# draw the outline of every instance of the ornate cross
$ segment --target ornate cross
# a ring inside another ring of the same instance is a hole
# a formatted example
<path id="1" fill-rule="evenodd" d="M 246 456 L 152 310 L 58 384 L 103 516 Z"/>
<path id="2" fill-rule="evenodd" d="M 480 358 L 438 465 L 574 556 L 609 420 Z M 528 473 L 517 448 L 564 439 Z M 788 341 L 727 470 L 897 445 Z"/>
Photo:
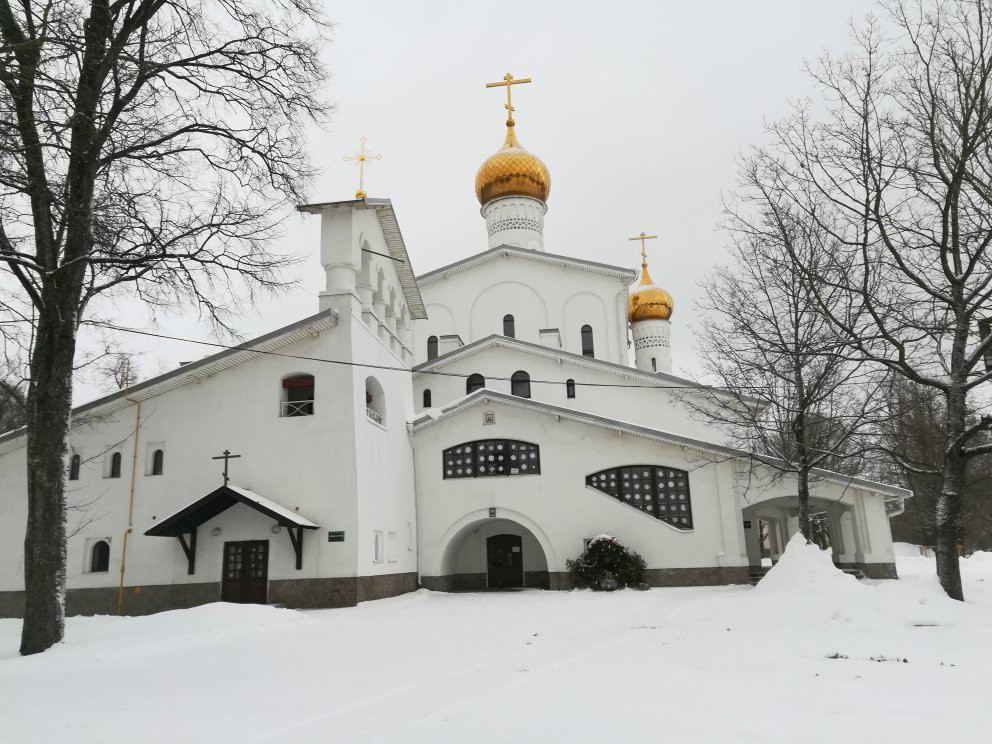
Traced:
<path id="1" fill-rule="evenodd" d="M 230 459 L 240 458 L 242 455 L 233 455 L 226 448 L 221 456 L 212 457 L 213 460 L 224 460 L 224 469 L 223 474 L 224 482 L 224 486 L 227 486 L 229 480 L 228 471 L 228 464 Z"/>
<path id="2" fill-rule="evenodd" d="M 531 78 L 514 79 L 511 73 L 507 73 L 501 82 L 486 83 L 486 88 L 501 87 L 506 87 L 507 99 L 505 106 L 508 112 L 507 126 L 511 126 L 514 124 L 513 115 L 514 107 L 512 106 L 511 87 L 515 84 L 523 84 L 532 82 Z"/>
<path id="3" fill-rule="evenodd" d="M 646 256 L 645 241 L 649 239 L 656 239 L 658 236 L 646 235 L 643 231 L 637 236 L 628 238 L 629 241 L 639 240 L 641 243 L 642 266 L 646 266 Z"/>
<path id="4" fill-rule="evenodd" d="M 356 162 L 359 169 L 359 188 L 355 193 L 356 198 L 365 198 L 367 195 L 364 189 L 364 170 L 366 162 L 370 160 L 381 160 L 382 156 L 377 154 L 373 154 L 366 151 L 366 137 L 362 136 L 360 140 L 360 149 L 357 155 L 344 157 L 343 160 L 347 162 Z"/>

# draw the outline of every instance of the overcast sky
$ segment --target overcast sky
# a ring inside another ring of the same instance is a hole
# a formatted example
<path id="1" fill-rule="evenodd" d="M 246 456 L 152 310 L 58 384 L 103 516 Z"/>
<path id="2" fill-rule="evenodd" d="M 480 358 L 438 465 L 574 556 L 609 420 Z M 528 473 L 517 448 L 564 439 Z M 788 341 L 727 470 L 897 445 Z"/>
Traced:
<path id="1" fill-rule="evenodd" d="M 553 180 L 544 230 L 547 251 L 638 268 L 638 244 L 626 239 L 642 230 L 660 237 L 648 245 L 653 278 L 674 296 L 673 363 L 675 372 L 697 377 L 691 334 L 698 283 L 725 254 L 726 237 L 717 229 L 722 195 L 734 188 L 737 156 L 764 139 L 763 122 L 786 114 L 789 100 L 817 95 L 803 69 L 825 51 L 849 49 L 849 23 L 874 8 L 869 0 L 713 0 L 634 2 L 462 2 L 379 0 L 375 2 L 327 3 L 327 14 L 336 25 L 325 55 L 332 76 L 326 96 L 334 108 L 328 131 L 314 131 L 310 144 L 314 162 L 323 170 L 309 201 L 320 202 L 353 198 L 358 169 L 341 159 L 356 152 L 360 136 L 384 160 L 369 164 L 365 185 L 370 197 L 391 198 L 417 274 L 487 249 L 486 230 L 474 193 L 474 176 L 481 162 L 501 146 L 505 131 L 505 93 L 484 87 L 509 72 L 534 82 L 514 88 L 518 138 L 523 146 L 543 159 Z M 300 286 L 288 295 L 263 304 L 237 324 L 248 339 L 315 312 L 324 277 L 319 262 L 318 217 L 291 216 L 280 249 L 305 259 L 295 271 Z M 210 352 L 204 348 L 124 336 L 123 343 L 143 352 L 137 363 L 143 378 Z M 208 340 L 208 328 L 161 316 L 157 328 L 163 332 Z M 101 388 L 85 381 L 77 390 L 77 403 L 100 394 Z M 123 319 L 132 326 L 150 328 L 140 317 Z"/>

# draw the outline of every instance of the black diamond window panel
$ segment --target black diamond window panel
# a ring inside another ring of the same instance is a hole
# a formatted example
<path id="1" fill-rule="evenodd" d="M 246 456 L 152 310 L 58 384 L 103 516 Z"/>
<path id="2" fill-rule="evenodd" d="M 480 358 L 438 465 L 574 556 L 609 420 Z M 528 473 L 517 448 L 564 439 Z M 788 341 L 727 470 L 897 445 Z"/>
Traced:
<path id="1" fill-rule="evenodd" d="M 631 465 L 601 471 L 586 476 L 586 485 L 594 488 L 650 515 L 682 529 L 692 529 L 692 518 L 687 471 L 651 465 Z"/>
<path id="2" fill-rule="evenodd" d="M 538 445 L 514 440 L 488 439 L 464 443 L 443 451 L 443 475 L 444 479 L 540 474 L 540 454 Z"/>

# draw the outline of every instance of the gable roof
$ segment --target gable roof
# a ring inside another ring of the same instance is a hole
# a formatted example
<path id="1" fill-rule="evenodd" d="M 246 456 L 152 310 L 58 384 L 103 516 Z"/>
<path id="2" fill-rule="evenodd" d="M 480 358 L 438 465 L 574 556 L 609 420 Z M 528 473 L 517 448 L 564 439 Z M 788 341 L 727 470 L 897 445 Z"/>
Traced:
<path id="1" fill-rule="evenodd" d="M 493 334 L 422 363 L 413 368 L 414 376 L 431 372 L 488 350 L 498 348 L 538 357 L 564 362 L 573 366 L 610 374 L 629 380 L 637 380 L 663 388 L 689 388 L 720 395 L 722 390 L 664 372 L 652 373 L 632 367 L 522 340 L 497 334 Z M 743 402 L 761 405 L 762 401 L 746 396 L 733 396 Z"/>
<path id="2" fill-rule="evenodd" d="M 187 531 L 192 527 L 198 527 L 236 504 L 241 503 L 273 519 L 281 526 L 318 529 L 318 525 L 287 508 L 250 490 L 235 486 L 224 485 L 156 523 L 143 534 L 150 536 L 176 536 Z"/>
<path id="3" fill-rule="evenodd" d="M 421 285 L 428 285 L 447 278 L 452 275 L 495 261 L 508 258 L 519 258 L 562 268 L 573 268 L 618 279 L 628 286 L 637 278 L 637 272 L 633 269 L 529 249 L 506 245 L 501 245 L 418 276 L 416 281 Z"/>
<path id="4" fill-rule="evenodd" d="M 394 259 L 394 263 L 404 296 L 413 319 L 427 319 L 426 311 L 398 223 L 395 212 L 389 199 L 379 199 L 365 198 L 352 200 L 302 205 L 297 206 L 298 211 L 310 214 L 319 214 L 324 211 L 343 209 L 369 209 L 375 212 L 387 244 L 390 256 Z"/>
<path id="5" fill-rule="evenodd" d="M 776 468 L 782 461 L 772 457 L 762 457 L 742 449 L 722 445 L 614 419 L 495 391 L 484 388 L 458 399 L 446 406 L 426 411 L 411 421 L 411 431 L 415 435 L 419 432 L 476 407 L 495 403 L 544 415 L 621 433 L 629 434 L 664 443 L 737 459 L 753 460 Z M 812 471 L 817 477 L 844 485 L 860 488 L 889 497 L 900 498 L 911 498 L 914 494 L 908 489 L 816 468 Z"/>
<path id="6" fill-rule="evenodd" d="M 110 414 L 129 406 L 134 402 L 146 400 L 187 384 L 200 382 L 225 370 L 256 358 L 267 352 L 271 352 L 312 337 L 313 333 L 331 329 L 338 324 L 338 316 L 333 310 L 323 311 L 231 348 L 227 348 L 196 361 L 184 365 L 130 387 L 73 408 L 72 419 L 88 414 Z M 0 455 L 24 445 L 25 427 L 0 435 Z"/>

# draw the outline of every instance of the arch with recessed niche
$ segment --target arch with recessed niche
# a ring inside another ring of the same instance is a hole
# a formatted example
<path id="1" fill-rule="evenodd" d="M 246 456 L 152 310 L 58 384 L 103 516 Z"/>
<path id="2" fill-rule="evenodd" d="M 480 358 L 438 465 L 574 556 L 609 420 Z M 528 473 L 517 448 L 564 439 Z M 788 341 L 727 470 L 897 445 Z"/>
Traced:
<path id="1" fill-rule="evenodd" d="M 378 424 L 385 426 L 387 422 L 386 419 L 386 408 L 385 393 L 381 384 L 376 377 L 369 375 L 365 381 L 365 392 L 366 414 L 368 418 Z"/>
<path id="2" fill-rule="evenodd" d="M 430 575 L 422 576 L 422 584 L 427 588 L 445 591 L 460 589 L 487 589 L 493 577 L 491 567 L 499 572 L 501 565 L 490 566 L 490 561 L 496 563 L 500 557 L 500 548 L 510 546 L 509 555 L 513 555 L 512 540 L 498 540 L 495 546 L 490 538 L 505 536 L 518 536 L 523 572 L 523 586 L 546 588 L 557 588 L 561 573 L 566 569 L 560 564 L 552 543 L 545 531 L 530 517 L 516 510 L 499 508 L 496 517 L 492 517 L 488 508 L 468 512 L 452 524 L 437 540 L 435 552 L 424 561 L 430 568 Z M 508 553 L 505 549 L 501 555 L 505 559 Z"/>

